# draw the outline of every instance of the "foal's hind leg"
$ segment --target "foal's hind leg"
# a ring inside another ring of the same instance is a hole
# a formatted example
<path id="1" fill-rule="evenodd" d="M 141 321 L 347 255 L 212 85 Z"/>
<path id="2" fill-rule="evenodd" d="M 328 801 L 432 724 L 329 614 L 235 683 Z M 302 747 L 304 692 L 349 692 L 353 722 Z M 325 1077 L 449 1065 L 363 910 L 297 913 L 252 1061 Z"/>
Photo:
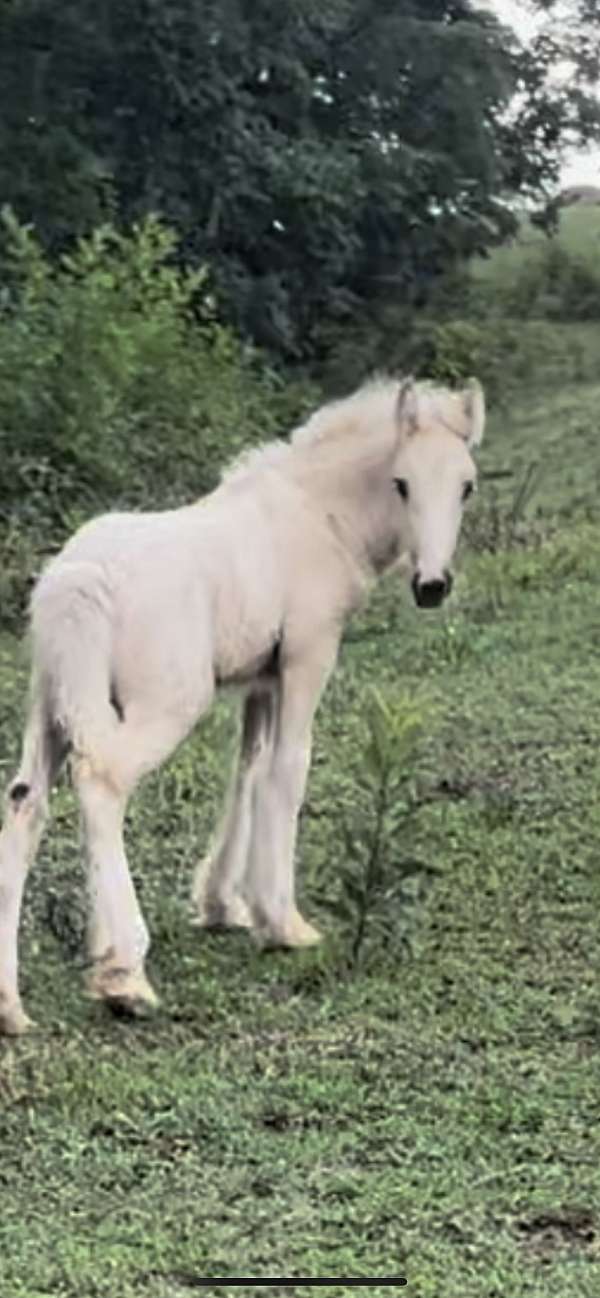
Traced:
<path id="1" fill-rule="evenodd" d="M 65 754 L 64 740 L 59 731 L 48 722 L 43 699 L 39 693 L 34 699 L 25 735 L 20 768 L 7 793 L 4 823 L 0 835 L 0 1033 L 19 1036 L 30 1024 L 21 1004 L 18 988 L 18 930 L 23 893 L 28 869 L 35 857 L 47 815 L 47 799 Z"/>
<path id="2" fill-rule="evenodd" d="M 252 917 L 243 896 L 243 884 L 251 838 L 253 802 L 256 783 L 269 758 L 272 740 L 274 700 L 270 692 L 257 690 L 248 694 L 244 702 L 241 740 L 237 765 L 228 796 L 226 811 L 215 844 L 207 857 L 197 868 L 193 883 L 192 898 L 199 924 L 208 927 L 251 927 Z"/>
<path id="3" fill-rule="evenodd" d="M 213 689 L 212 677 L 204 683 L 196 684 L 187 707 L 173 708 L 169 692 L 169 679 L 157 674 L 157 685 L 165 684 L 164 695 L 152 698 L 140 695 L 125 706 L 122 724 L 115 733 L 113 745 L 108 755 L 96 759 L 93 753 L 79 756 L 74 766 L 74 779 L 81 806 L 88 863 L 89 890 L 92 909 L 89 939 L 92 968 L 88 983 L 90 994 L 120 1009 L 135 1013 L 155 1004 L 157 999 L 145 975 L 144 961 L 149 945 L 148 933 L 129 871 L 123 836 L 123 826 L 127 800 L 142 776 L 159 767 L 182 741 L 210 702 Z"/>
<path id="4" fill-rule="evenodd" d="M 144 960 L 149 944 L 148 932 L 137 899 L 129 871 L 123 837 L 123 824 L 127 799 L 125 793 L 117 791 L 106 778 L 99 776 L 84 758 L 74 764 L 74 780 L 81 807 L 88 862 L 88 884 L 92 909 L 89 939 L 92 968 L 87 988 L 94 999 L 103 999 L 113 1006 L 134 1013 L 156 1004 L 157 999 L 145 975 Z"/>

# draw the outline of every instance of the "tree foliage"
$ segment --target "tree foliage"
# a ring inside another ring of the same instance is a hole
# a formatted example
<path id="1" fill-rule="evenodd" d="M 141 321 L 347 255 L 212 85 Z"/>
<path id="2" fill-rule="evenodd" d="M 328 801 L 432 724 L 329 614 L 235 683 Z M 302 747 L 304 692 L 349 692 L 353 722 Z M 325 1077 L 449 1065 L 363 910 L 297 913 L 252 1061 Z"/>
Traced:
<path id="1" fill-rule="evenodd" d="M 0 20 L 0 191 L 22 220 L 33 221 L 48 249 L 60 250 L 106 215 L 124 223 L 157 211 L 182 235 L 184 253 L 193 263 L 209 262 L 225 315 L 244 333 L 289 357 L 311 354 L 346 320 L 382 301 L 423 302 L 439 272 L 458 257 L 487 249 L 513 229 L 512 198 L 541 195 L 554 179 L 564 139 L 585 137 L 596 129 L 597 114 L 583 82 L 594 70 L 595 0 L 573 0 L 570 11 L 589 24 L 571 23 L 526 52 L 489 12 L 465 0 L 113 0 L 4 0 Z M 567 89 L 549 81 L 549 70 L 566 47 L 580 78 Z"/>

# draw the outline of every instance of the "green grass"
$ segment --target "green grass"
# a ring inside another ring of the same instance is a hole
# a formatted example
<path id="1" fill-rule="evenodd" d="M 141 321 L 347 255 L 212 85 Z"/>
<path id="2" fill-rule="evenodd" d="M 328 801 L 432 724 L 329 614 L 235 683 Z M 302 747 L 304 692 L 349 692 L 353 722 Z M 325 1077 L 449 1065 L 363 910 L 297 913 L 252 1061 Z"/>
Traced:
<path id="1" fill-rule="evenodd" d="M 0 1294 L 14 1298 L 187 1298 L 200 1274 L 294 1275 L 406 1274 L 413 1298 L 593 1297 L 600 1287 L 599 923 L 600 638 L 597 414 L 600 388 L 573 388 L 549 399 L 538 395 L 495 417 L 483 455 L 483 470 L 514 476 L 484 481 L 467 530 L 480 548 L 493 544 L 498 518 L 504 549 L 463 554 L 455 595 L 443 614 L 418 614 L 399 580 L 389 580 L 350 628 L 338 671 L 321 710 L 299 849 L 302 904 L 329 934 L 324 949 L 300 955 L 260 955 L 245 937 L 204 936 L 190 926 L 187 905 L 190 870 L 206 841 L 221 795 L 234 728 L 231 706 L 224 703 L 169 767 L 149 781 L 133 805 L 128 829 L 132 864 L 153 937 L 149 970 L 164 999 L 157 1017 L 134 1024 L 113 1020 L 81 995 L 83 901 L 74 808 L 68 787 L 55 794 L 53 825 L 28 891 L 22 947 L 23 992 L 39 1030 L 25 1041 L 0 1045 Z M 398 862 L 411 853 L 439 868 L 411 918 L 410 944 L 393 941 L 400 913 L 378 917 L 354 975 L 345 957 L 352 936 L 343 903 L 346 856 L 342 820 L 363 760 L 365 687 L 375 678 L 392 698 L 406 688 L 425 699 L 429 718 L 405 786 L 408 808 L 397 844 Z M 1 647 L 3 774 L 7 779 L 16 757 L 24 677 L 22 653 L 8 636 Z M 520 482 L 534 460 L 542 470 L 527 516 L 506 522 Z"/>

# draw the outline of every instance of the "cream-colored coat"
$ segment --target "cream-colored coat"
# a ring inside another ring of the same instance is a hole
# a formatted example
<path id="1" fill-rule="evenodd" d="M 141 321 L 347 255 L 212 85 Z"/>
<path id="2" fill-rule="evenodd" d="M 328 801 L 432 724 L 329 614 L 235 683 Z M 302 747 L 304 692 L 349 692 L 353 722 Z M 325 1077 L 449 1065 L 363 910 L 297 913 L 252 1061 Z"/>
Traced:
<path id="1" fill-rule="evenodd" d="M 344 621 L 379 575 L 405 555 L 418 604 L 437 605 L 450 588 L 449 568 L 456 544 L 464 501 L 475 476 L 468 447 L 481 439 L 484 420 L 483 394 L 474 382 L 463 393 L 386 380 L 370 384 L 348 399 L 323 407 L 285 443 L 274 443 L 240 458 L 210 497 L 184 508 L 161 513 L 106 515 L 82 527 L 41 575 L 32 600 L 33 661 L 31 706 L 20 769 L 9 789 L 0 845 L 0 1029 L 15 1034 L 27 1026 L 17 986 L 17 933 L 24 880 L 44 824 L 48 793 L 68 752 L 82 812 L 89 870 L 91 994 L 132 1009 L 155 998 L 143 971 L 148 937 L 129 872 L 122 835 L 126 801 L 141 777 L 167 758 L 206 712 L 219 686 L 243 686 L 244 710 L 240 755 L 220 833 L 209 857 L 197 870 L 193 892 L 199 923 L 249 926 L 268 943 L 295 946 L 318 940 L 318 934 L 297 912 L 294 896 L 294 851 L 297 819 L 309 766 L 312 720 L 322 689 L 334 664 Z"/>

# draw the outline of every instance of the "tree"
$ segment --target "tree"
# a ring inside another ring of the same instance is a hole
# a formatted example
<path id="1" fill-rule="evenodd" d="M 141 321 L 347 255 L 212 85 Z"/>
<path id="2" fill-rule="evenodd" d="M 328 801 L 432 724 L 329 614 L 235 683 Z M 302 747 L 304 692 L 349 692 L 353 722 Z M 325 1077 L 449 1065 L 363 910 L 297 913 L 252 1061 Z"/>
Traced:
<path id="1" fill-rule="evenodd" d="M 33 221 L 48 248 L 58 250 L 107 212 L 122 222 L 157 211 L 181 233 L 187 258 L 210 264 L 223 311 L 241 332 L 291 358 L 313 354 L 328 332 L 382 301 L 424 302 L 438 274 L 457 258 L 484 250 L 514 229 L 513 199 L 544 195 L 556 178 L 559 154 L 566 137 L 586 138 L 598 128 L 598 111 L 583 84 L 593 61 L 593 40 L 581 41 L 579 27 L 525 52 L 491 14 L 466 0 L 92 0 L 4 0 L 0 37 L 0 190 L 22 219 Z M 581 83 L 577 94 L 561 92 L 547 80 L 549 68 L 567 40 Z M 585 17 L 594 0 L 572 0 Z M 518 109 L 508 111 L 518 91 Z"/>

